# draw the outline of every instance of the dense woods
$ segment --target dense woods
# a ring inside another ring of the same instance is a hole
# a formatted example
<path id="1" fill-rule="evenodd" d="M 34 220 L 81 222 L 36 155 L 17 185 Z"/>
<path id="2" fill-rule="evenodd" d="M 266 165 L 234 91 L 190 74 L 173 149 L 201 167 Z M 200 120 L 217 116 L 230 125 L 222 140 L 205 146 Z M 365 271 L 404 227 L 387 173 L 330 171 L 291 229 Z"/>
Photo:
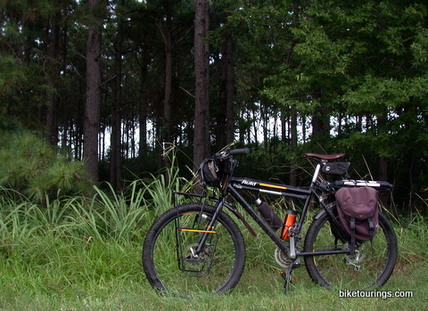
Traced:
<path id="1" fill-rule="evenodd" d="M 85 160 L 87 171 L 94 181 L 107 180 L 118 190 L 127 181 L 168 164 L 162 156 L 164 149 L 172 144 L 180 150 L 180 164 L 192 167 L 213 152 L 234 141 L 240 146 L 250 146 L 254 151 L 241 164 L 240 171 L 259 178 L 273 177 L 290 184 L 305 182 L 307 162 L 300 156 L 304 152 L 346 152 L 355 170 L 353 176 L 387 180 L 395 184 L 394 199 L 403 210 L 425 203 L 428 189 L 428 4 L 424 1 L 365 1 L 217 0 L 2 0 L 0 4 L 0 126 L 2 130 L 16 131 L 23 128 L 39 133 L 52 144 L 67 150 L 71 159 Z"/>

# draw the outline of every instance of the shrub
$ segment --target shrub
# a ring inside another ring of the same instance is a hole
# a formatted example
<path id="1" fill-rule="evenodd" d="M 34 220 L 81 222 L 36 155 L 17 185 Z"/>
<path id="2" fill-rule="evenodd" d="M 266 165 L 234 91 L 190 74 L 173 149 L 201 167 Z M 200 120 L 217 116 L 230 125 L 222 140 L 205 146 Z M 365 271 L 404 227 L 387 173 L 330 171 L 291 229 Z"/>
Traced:
<path id="1" fill-rule="evenodd" d="M 42 202 L 48 197 L 52 198 L 61 195 L 74 195 L 79 194 L 87 190 L 90 185 L 82 162 L 72 161 L 64 154 L 33 133 L 22 131 L 17 132 L 0 132 L 0 185 L 11 188 L 27 196 L 37 202 Z"/>

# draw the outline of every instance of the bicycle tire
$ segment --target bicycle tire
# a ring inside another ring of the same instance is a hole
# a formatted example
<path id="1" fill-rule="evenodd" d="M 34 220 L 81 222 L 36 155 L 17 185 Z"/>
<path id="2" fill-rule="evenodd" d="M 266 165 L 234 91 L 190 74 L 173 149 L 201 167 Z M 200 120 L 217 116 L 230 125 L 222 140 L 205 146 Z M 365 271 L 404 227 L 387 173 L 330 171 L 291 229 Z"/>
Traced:
<path id="1" fill-rule="evenodd" d="M 205 224 L 214 214 L 216 208 L 203 204 L 196 203 L 182 205 L 169 210 L 159 217 L 148 231 L 143 247 L 142 254 L 143 267 L 147 278 L 152 287 L 164 293 L 186 297 L 205 292 L 213 292 L 222 293 L 233 289 L 239 281 L 244 269 L 245 261 L 245 246 L 243 237 L 240 230 L 236 224 L 224 211 L 219 214 L 218 219 L 213 228 L 209 228 L 216 233 L 210 235 L 204 250 L 199 259 L 191 259 L 190 248 L 195 246 L 202 233 L 191 231 L 206 230 Z"/>
<path id="2" fill-rule="evenodd" d="M 361 257 L 358 261 L 354 262 L 355 266 L 351 265 L 352 260 L 346 259 L 346 255 L 342 254 L 315 256 L 305 256 L 305 262 L 308 273 L 314 282 L 328 288 L 359 289 L 372 289 L 377 288 L 385 284 L 393 272 L 395 265 L 398 251 L 396 235 L 390 222 L 385 215 L 379 212 L 379 225 L 372 241 L 368 241 L 361 243 L 357 249 Z M 312 222 L 309 228 L 305 239 L 304 248 L 306 252 L 321 250 L 332 249 L 336 242 L 338 247 L 348 249 L 348 244 L 337 240 L 331 230 L 328 213 L 324 213 Z M 359 271 L 355 270 L 359 266 Z"/>

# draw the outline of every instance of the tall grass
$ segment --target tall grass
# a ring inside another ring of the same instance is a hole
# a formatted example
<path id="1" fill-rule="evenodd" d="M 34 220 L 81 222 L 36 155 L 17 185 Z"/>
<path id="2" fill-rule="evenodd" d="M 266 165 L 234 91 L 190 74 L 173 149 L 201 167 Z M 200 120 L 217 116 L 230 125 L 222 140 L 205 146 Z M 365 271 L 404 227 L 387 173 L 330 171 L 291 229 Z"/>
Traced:
<path id="1" fill-rule="evenodd" d="M 399 245 L 399 258 L 396 270 L 384 289 L 394 290 L 399 289 L 414 290 L 414 299 L 369 300 L 365 299 L 339 299 L 336 293 L 327 291 L 312 284 L 303 267 L 295 271 L 296 280 L 288 297 L 284 294 L 283 283 L 273 257 L 274 246 L 259 229 L 258 237 L 252 237 L 246 228 L 237 221 L 244 233 L 247 246 L 247 265 L 242 279 L 237 288 L 231 294 L 222 296 L 208 295 L 196 300 L 175 299 L 157 296 L 145 279 L 141 266 L 141 245 L 145 234 L 155 217 L 172 206 L 174 191 L 186 191 L 192 187 L 192 182 L 181 178 L 172 160 L 172 165 L 165 173 L 147 180 L 135 180 L 122 193 L 116 193 L 108 183 L 94 188 L 94 196 L 90 199 L 83 197 L 64 197 L 53 200 L 46 199 L 42 207 L 8 189 L 0 188 L 0 309 L 13 310 L 178 310 L 263 310 L 294 309 L 307 310 L 317 308 L 363 309 L 372 308 L 387 310 L 393 305 L 395 309 L 404 309 L 410 302 L 413 309 L 423 309 L 428 281 L 426 271 L 428 267 L 428 226 L 426 218 L 416 214 L 408 222 L 395 222 Z"/>
<path id="2" fill-rule="evenodd" d="M 144 189 L 145 196 L 148 197 L 152 208 L 155 212 L 158 215 L 163 212 L 172 207 L 174 200 L 174 192 L 184 192 L 191 191 L 194 185 L 194 177 L 192 180 L 188 180 L 180 176 L 180 172 L 177 165 L 176 160 L 177 159 L 173 151 L 169 151 L 173 155 L 164 155 L 167 157 L 170 164 L 163 173 L 157 176 L 151 175 L 151 180 L 147 181 L 142 180 L 140 181 Z"/>
<path id="3" fill-rule="evenodd" d="M 0 241 L 11 241 L 37 234 L 41 235 L 51 233 L 58 235 L 84 238 L 90 240 L 94 239 L 101 241 L 111 240 L 124 242 L 136 239 L 142 230 L 146 230 L 155 216 L 172 207 L 174 191 L 185 191 L 191 187 L 192 182 L 181 178 L 175 162 L 175 156 L 172 156 L 171 165 L 164 173 L 154 176 L 149 180 L 136 180 L 130 183 L 124 191 L 116 193 L 110 184 L 106 183 L 100 186 L 94 186 L 94 196 L 89 199 L 83 196 L 65 197 L 58 196 L 55 200 L 46 195 L 42 206 L 34 203 L 32 199 L 5 187 L 0 187 L 0 202 L 1 206 L 0 213 Z"/>
<path id="4" fill-rule="evenodd" d="M 140 251 L 144 235 L 155 217 L 172 206 L 173 195 L 174 191 L 184 191 L 191 186 L 191 182 L 180 177 L 173 160 L 171 167 L 158 176 L 154 176 L 149 180 L 135 180 L 122 192 L 116 193 L 108 183 L 95 187 L 93 198 L 87 198 L 82 196 L 66 197 L 57 196 L 55 200 L 46 195 L 42 205 L 35 203 L 32 199 L 4 186 L 0 188 L 0 308 L 13 304 L 16 300 L 12 297 L 25 301 L 27 297 L 39 297 L 47 294 L 53 297 L 64 296 L 77 297 L 79 311 L 87 302 L 92 310 L 94 301 L 86 302 L 84 297 L 96 294 L 104 287 L 112 288 L 112 281 L 118 288 L 132 284 L 144 284 L 145 280 L 141 265 Z M 48 301 L 49 309 L 56 309 L 54 299 Z M 40 309 L 47 308 L 42 302 Z M 25 309 L 21 304 L 19 309 Z"/>
<path id="5" fill-rule="evenodd" d="M 122 193 L 117 195 L 111 186 L 107 183 L 107 190 L 102 190 L 95 186 L 95 194 L 90 203 L 83 199 L 79 202 L 75 202 L 70 206 L 73 212 L 68 215 L 68 222 L 76 224 L 76 230 L 88 239 L 96 239 L 100 241 L 108 240 L 121 241 L 128 241 L 136 229 L 142 222 L 147 213 L 147 207 L 143 195 L 143 191 L 136 188 L 137 183 L 135 182 L 130 186 L 131 192 L 130 198 L 128 198 Z"/>

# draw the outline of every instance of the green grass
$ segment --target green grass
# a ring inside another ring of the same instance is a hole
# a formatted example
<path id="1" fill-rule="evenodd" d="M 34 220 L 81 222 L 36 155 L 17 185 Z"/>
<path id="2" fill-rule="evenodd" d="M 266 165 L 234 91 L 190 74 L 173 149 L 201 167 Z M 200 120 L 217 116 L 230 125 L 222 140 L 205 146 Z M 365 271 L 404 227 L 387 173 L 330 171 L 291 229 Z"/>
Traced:
<path id="1" fill-rule="evenodd" d="M 237 288 L 229 294 L 221 295 L 205 295 L 196 299 L 184 299 L 158 296 L 146 280 L 142 269 L 140 256 L 142 235 L 139 240 L 131 241 L 116 240 L 108 237 L 103 240 L 89 239 L 85 236 L 66 236 L 54 231 L 20 237 L 8 245 L 6 252 L 4 243 L 0 263 L 0 310 L 7 310 L 253 310 L 314 310 L 329 310 L 333 309 L 362 310 L 372 309 L 381 310 L 402 309 L 425 310 L 427 301 L 428 279 L 427 243 L 422 239 L 427 233 L 427 225 L 422 218 L 416 221 L 407 229 L 397 230 L 400 243 L 400 255 L 396 271 L 382 290 L 412 290 L 414 298 L 340 298 L 338 292 L 328 291 L 312 283 L 303 266 L 295 271 L 295 282 L 287 295 L 284 294 L 283 283 L 272 257 L 270 246 L 264 243 L 261 235 L 257 238 L 247 237 L 248 256 L 246 270 Z"/>
<path id="2" fill-rule="evenodd" d="M 14 253 L 8 258 L 3 257 L 0 263 L 0 310 L 7 310 L 278 310 L 283 309 L 312 310 L 325 310 L 336 309 L 361 310 L 374 309 L 378 310 L 401 309 L 424 310 L 428 301 L 425 294 L 428 289 L 427 261 L 408 263 L 399 268 L 382 290 L 413 290 L 414 298 L 389 299 L 373 298 L 340 298 L 337 292 L 329 291 L 312 284 L 303 267 L 296 271 L 296 282 L 287 295 L 284 294 L 282 280 L 273 268 L 269 265 L 262 266 L 248 258 L 247 268 L 239 285 L 233 292 L 223 295 L 205 295 L 196 299 L 184 299 L 158 296 L 146 281 L 140 264 L 140 245 L 136 243 L 128 243 L 121 245 L 116 242 L 94 242 L 49 236 L 44 236 L 16 244 Z"/>
<path id="3" fill-rule="evenodd" d="M 90 200 L 78 197 L 69 198 L 47 202 L 46 207 L 40 207 L 21 196 L 18 200 L 5 189 L 0 189 L 0 310 L 187 310 L 378 310 L 425 310 L 428 302 L 426 294 L 428 290 L 428 224 L 426 218 L 418 215 L 401 224 L 396 221 L 396 228 L 399 244 L 399 259 L 394 273 L 388 283 L 380 290 L 391 291 L 404 290 L 413 292 L 413 298 L 340 298 L 338 292 L 326 290 L 312 283 L 304 267 L 295 270 L 295 280 L 288 294 L 284 293 L 284 283 L 272 255 L 274 248 L 263 234 L 253 237 L 243 228 L 247 249 L 247 262 L 243 277 L 235 290 L 230 293 L 222 295 L 207 294 L 197 298 L 185 299 L 159 296 L 148 284 L 141 265 L 141 244 L 148 229 L 154 218 L 171 205 L 172 191 L 183 190 L 182 181 L 174 174 L 170 174 L 169 186 L 162 177 L 149 182 L 137 181 L 130 186 L 124 194 L 115 195 L 108 186 L 106 191 L 96 188 L 94 198 Z"/>

